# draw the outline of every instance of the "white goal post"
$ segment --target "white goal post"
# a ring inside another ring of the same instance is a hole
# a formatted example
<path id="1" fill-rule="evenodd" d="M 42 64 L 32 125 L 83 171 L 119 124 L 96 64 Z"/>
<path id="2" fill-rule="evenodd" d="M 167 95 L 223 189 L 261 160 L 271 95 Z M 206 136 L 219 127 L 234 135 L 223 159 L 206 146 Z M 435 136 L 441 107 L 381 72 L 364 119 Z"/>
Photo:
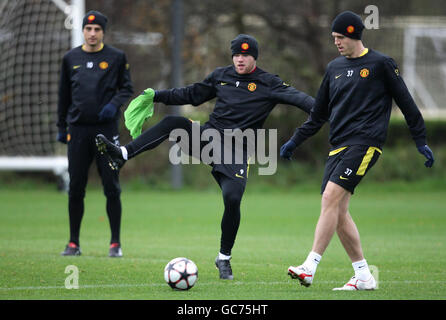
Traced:
<path id="1" fill-rule="evenodd" d="M 57 119 L 57 96 L 60 66 L 63 55 L 66 51 L 83 43 L 81 22 L 85 11 L 85 0 L 73 0 L 69 3 L 63 0 L 2 0 L 0 4 L 0 49 L 2 53 L 0 59 L 0 170 L 9 171 L 50 171 L 59 178 L 59 187 L 67 192 L 69 183 L 68 164 L 65 148 L 55 141 L 57 133 L 56 123 Z"/>

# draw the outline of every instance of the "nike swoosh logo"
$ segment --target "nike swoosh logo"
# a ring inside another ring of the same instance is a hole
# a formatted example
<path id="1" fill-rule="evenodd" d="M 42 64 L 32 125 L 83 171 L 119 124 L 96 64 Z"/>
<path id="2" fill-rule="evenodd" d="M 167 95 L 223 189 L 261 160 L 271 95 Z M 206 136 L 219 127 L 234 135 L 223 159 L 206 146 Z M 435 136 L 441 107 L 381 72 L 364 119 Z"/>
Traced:
<path id="1" fill-rule="evenodd" d="M 335 78 L 336 79 L 337 79 L 343 75 L 341 73 L 340 75 L 336 75 Z"/>
<path id="2" fill-rule="evenodd" d="M 342 176 L 340 176 L 340 179 L 343 180 L 349 180 L 349 179 Z"/>
<path id="3" fill-rule="evenodd" d="M 244 177 L 240 175 L 236 174 L 235 175 L 236 177 L 244 179 Z"/>
<path id="4" fill-rule="evenodd" d="M 82 67 L 79 65 L 75 65 L 77 66 L 73 66 L 73 69 L 76 69 Z"/>
<path id="5" fill-rule="evenodd" d="M 223 86 L 228 84 L 225 82 L 221 82 L 220 85 Z"/>

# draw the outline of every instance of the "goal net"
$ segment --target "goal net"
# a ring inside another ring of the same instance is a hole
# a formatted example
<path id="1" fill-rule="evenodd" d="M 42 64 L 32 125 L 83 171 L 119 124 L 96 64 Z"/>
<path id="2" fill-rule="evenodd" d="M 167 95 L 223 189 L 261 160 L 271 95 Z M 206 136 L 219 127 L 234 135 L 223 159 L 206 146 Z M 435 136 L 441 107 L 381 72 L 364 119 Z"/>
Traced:
<path id="1" fill-rule="evenodd" d="M 424 117 L 435 118 L 446 118 L 446 17 L 442 16 L 389 16 L 380 18 L 379 30 L 366 30 L 364 36 L 366 45 L 392 57 L 398 65 L 402 76 L 411 94 Z M 396 108 L 396 114 L 402 116 L 401 112 Z"/>
<path id="2" fill-rule="evenodd" d="M 73 6 L 61 0 L 1 0 L 0 5 L 0 164 L 0 170 L 29 171 L 51 170 L 61 178 L 65 189 L 68 182 L 66 148 L 60 144 L 56 142 L 57 130 L 56 124 L 57 118 L 58 87 L 61 61 L 64 53 L 72 47 L 72 20 Z"/>
<path id="3" fill-rule="evenodd" d="M 446 114 L 446 68 L 446 25 L 433 27 L 426 25 L 412 25 L 405 29 L 404 40 L 404 64 L 405 80 L 409 89 L 413 94 L 416 101 L 420 108 L 424 109 L 426 115 L 436 117 L 444 117 Z"/>

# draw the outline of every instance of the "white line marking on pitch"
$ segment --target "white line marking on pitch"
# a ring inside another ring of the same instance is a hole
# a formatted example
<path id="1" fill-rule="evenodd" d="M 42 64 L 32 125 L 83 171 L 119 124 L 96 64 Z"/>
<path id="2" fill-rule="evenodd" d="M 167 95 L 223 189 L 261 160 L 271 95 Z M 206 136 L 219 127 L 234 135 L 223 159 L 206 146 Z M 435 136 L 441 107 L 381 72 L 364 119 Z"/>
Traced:
<path id="1" fill-rule="evenodd" d="M 151 284 L 115 284 L 93 285 L 79 285 L 79 289 L 88 289 L 105 288 L 146 287 L 157 287 L 166 286 L 166 283 L 153 283 Z M 0 290 L 4 291 L 23 290 L 40 290 L 63 289 L 67 289 L 63 286 L 29 286 L 27 287 L 23 286 L 21 287 L 0 287 Z M 402 280 L 400 281 L 380 281 L 380 283 L 399 284 L 425 284 L 429 283 L 431 284 L 446 283 L 446 281 L 438 280 L 439 281 L 432 280 L 422 281 Z M 290 284 L 290 281 L 282 282 L 246 282 L 236 281 L 232 283 L 235 285 L 247 285 L 251 284 L 256 285 L 269 285 Z M 221 282 L 207 282 L 201 283 L 198 285 L 203 286 L 215 285 Z M 318 283 L 327 284 L 332 284 L 339 283 L 339 281 L 318 281 Z"/>

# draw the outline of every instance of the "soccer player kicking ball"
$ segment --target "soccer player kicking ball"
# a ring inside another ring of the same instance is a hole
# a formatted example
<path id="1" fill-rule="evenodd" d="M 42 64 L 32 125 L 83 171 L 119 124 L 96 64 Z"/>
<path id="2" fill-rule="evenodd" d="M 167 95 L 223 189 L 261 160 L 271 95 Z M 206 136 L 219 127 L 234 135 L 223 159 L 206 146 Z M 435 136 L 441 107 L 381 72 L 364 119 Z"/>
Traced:
<path id="1" fill-rule="evenodd" d="M 153 106 L 153 102 L 161 102 L 167 105 L 177 105 L 190 104 L 197 106 L 216 97 L 215 107 L 207 122 L 199 128 L 200 134 L 208 129 L 215 131 L 221 135 L 222 142 L 226 129 L 254 130 L 262 127 L 265 120 L 273 108 L 279 103 L 289 104 L 298 107 L 309 114 L 315 100 L 306 94 L 299 91 L 283 82 L 280 78 L 262 70 L 256 66 L 258 54 L 258 42 L 251 36 L 241 34 L 231 41 L 231 48 L 233 65 L 216 69 L 201 82 L 190 85 L 186 87 L 156 91 L 148 89 L 134 101 L 141 100 L 147 102 L 141 104 L 141 112 L 146 116 L 150 115 L 149 106 Z M 244 149 L 242 163 L 225 163 L 225 158 L 222 153 L 221 161 L 211 163 L 213 176 L 221 188 L 224 205 L 224 211 L 221 223 L 221 233 L 220 250 L 215 262 L 221 279 L 233 280 L 233 276 L 230 262 L 232 250 L 240 222 L 240 206 L 248 177 L 248 158 Z M 120 148 L 111 143 L 101 135 L 97 135 L 97 143 L 99 150 L 110 157 L 110 166 L 117 168 L 123 165 L 125 161 L 130 159 L 147 150 L 152 149 L 168 138 L 173 129 L 183 129 L 192 137 L 193 122 L 183 117 L 173 116 L 167 116 L 157 124 L 145 131 L 130 143 Z M 133 102 L 126 111 L 126 126 L 130 119 L 127 115 L 132 108 Z M 138 131 L 128 127 L 132 136 L 138 135 Z M 200 142 L 200 153 L 207 144 Z M 248 145 L 244 144 L 243 149 Z"/>
<path id="2" fill-rule="evenodd" d="M 142 109 L 147 109 L 155 102 L 161 102 L 167 105 L 177 105 L 190 104 L 197 106 L 207 101 L 217 98 L 214 109 L 206 123 L 199 128 L 200 133 L 208 129 L 216 131 L 223 138 L 225 129 L 237 129 L 244 130 L 261 128 L 265 120 L 276 104 L 281 103 L 293 105 L 309 113 L 314 103 L 313 98 L 284 83 L 281 79 L 257 67 L 258 45 L 257 40 L 248 35 L 241 34 L 231 41 L 231 48 L 233 65 L 216 69 L 202 81 L 182 88 L 155 91 L 148 88 L 142 95 L 135 99 L 146 99 L 146 104 L 142 104 Z M 233 276 L 230 262 L 232 250 L 240 223 L 240 205 L 248 177 L 248 158 L 244 149 L 242 163 L 227 163 L 222 155 L 221 161 L 211 163 L 213 176 L 222 190 L 224 209 L 221 225 L 221 231 L 220 250 L 215 262 L 220 274 L 220 278 L 232 280 Z M 177 129 L 183 129 L 192 137 L 193 122 L 186 118 L 175 116 L 166 116 L 162 121 L 145 131 L 130 143 L 122 147 L 118 148 L 101 135 L 97 137 L 98 148 L 110 156 L 110 164 L 117 167 L 122 166 L 124 162 L 147 150 L 153 149 L 169 137 L 172 130 Z M 133 100 L 126 112 L 126 124 L 130 119 L 127 114 L 132 107 Z M 204 142 L 200 142 L 200 155 L 202 149 L 208 145 Z M 132 136 L 132 131 L 138 135 L 138 131 L 128 127 Z"/>
<path id="3" fill-rule="evenodd" d="M 376 282 L 370 271 L 363 254 L 358 230 L 349 212 L 349 201 L 356 187 L 381 154 L 389 122 L 393 98 L 403 113 L 411 133 L 419 152 L 427 158 L 425 167 L 431 167 L 434 162 L 433 153 L 426 144 L 426 132 L 424 121 L 405 84 L 393 59 L 378 52 L 364 47 L 361 37 L 364 26 L 359 16 L 349 11 L 338 14 L 332 24 L 332 36 L 341 56 L 332 61 L 328 65 L 313 108 L 308 119 L 301 127 L 297 128 L 292 138 L 281 147 L 280 156 L 289 160 L 296 147 L 313 135 L 328 121 L 330 125 L 329 141 L 332 146 L 326 165 L 321 189 L 322 197 L 320 216 L 316 226 L 312 250 L 302 265 L 289 267 L 288 274 L 306 287 L 312 284 L 318 265 L 334 233 L 337 232 L 340 240 L 351 260 L 355 275 L 342 287 L 333 290 L 372 290 L 376 288 Z"/>

